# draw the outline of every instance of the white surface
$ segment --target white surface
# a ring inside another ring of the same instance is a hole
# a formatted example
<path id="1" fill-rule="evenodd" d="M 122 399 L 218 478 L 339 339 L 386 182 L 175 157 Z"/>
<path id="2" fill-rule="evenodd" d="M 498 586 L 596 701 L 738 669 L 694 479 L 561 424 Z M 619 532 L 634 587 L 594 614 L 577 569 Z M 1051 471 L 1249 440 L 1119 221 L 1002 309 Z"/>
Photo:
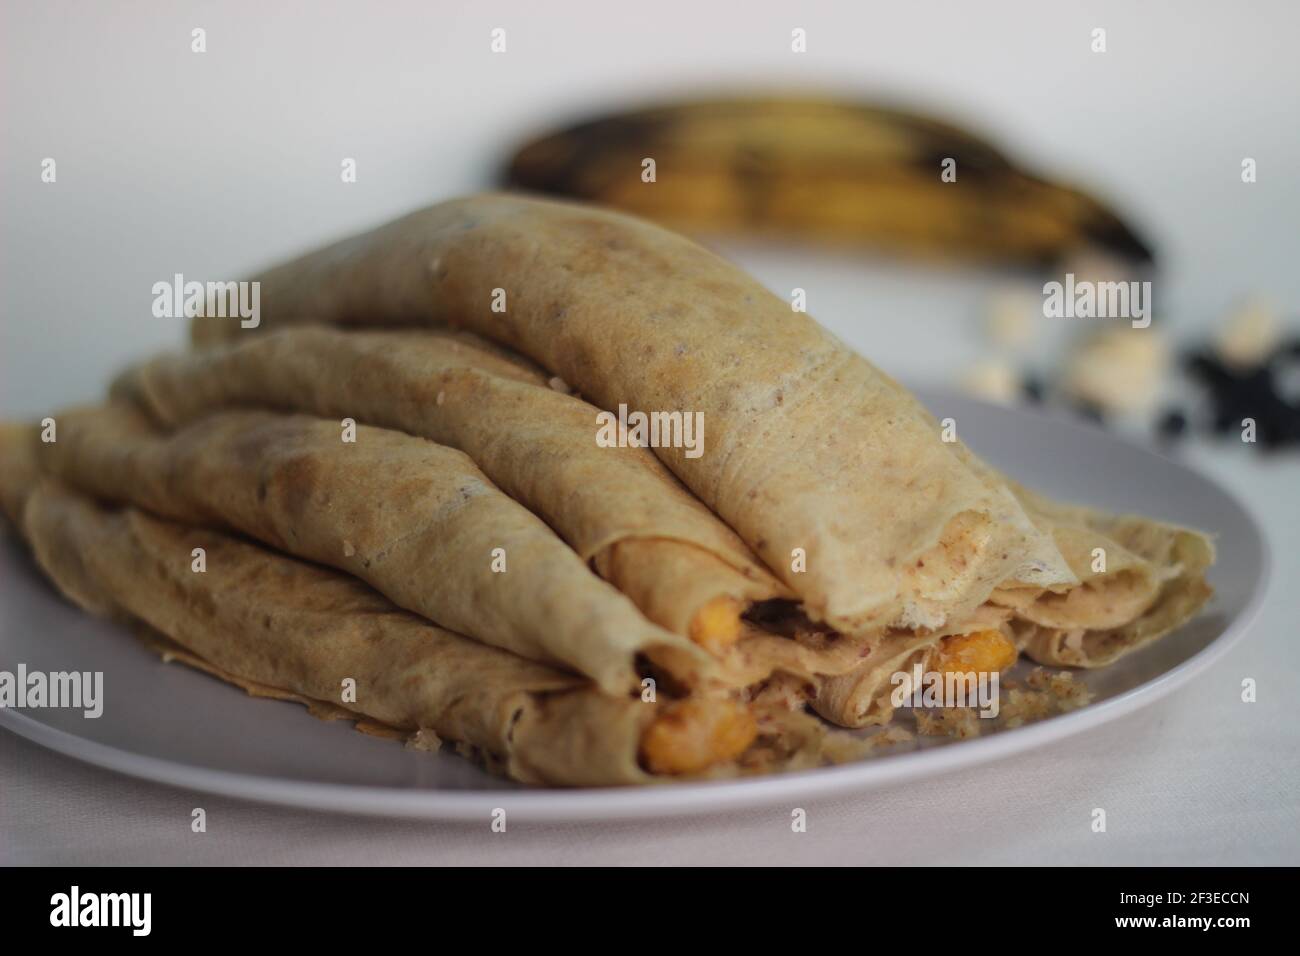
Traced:
<path id="1" fill-rule="evenodd" d="M 13 548 L 0 554 L 8 601 L 0 611 L 0 662 L 43 672 L 75 670 L 103 674 L 102 715 L 88 720 L 77 709 L 0 710 L 0 726 L 66 754 L 123 773 L 214 793 L 302 807 L 434 819 L 488 821 L 499 806 L 515 821 L 584 821 L 657 817 L 785 804 L 786 808 L 831 795 L 855 793 L 987 762 L 1089 732 L 1177 690 L 1218 660 L 1248 633 L 1266 592 L 1269 563 L 1259 528 L 1232 497 L 1186 468 L 1121 441 L 1110 434 L 1058 416 L 986 405 L 947 393 L 923 394 L 933 413 L 956 420 L 966 442 L 994 466 L 1068 498 L 1119 512 L 1133 511 L 1184 524 L 1195 522 L 1215 535 L 1219 560 L 1209 576 L 1216 593 L 1205 613 L 1170 637 L 1100 670 L 1078 675 L 1094 696 L 1094 704 L 1069 715 L 996 734 L 989 723 L 980 739 L 956 742 L 919 738 L 919 750 L 816 771 L 721 783 L 578 791 L 550 791 L 509 785 L 469 766 L 453 754 L 425 754 L 353 734 L 347 724 L 321 725 L 287 702 L 250 701 L 243 692 L 188 669 L 166 666 L 117 626 L 89 620 L 56 597 Z M 1033 667 L 1024 661 L 1011 676 L 1023 679 Z"/>
<path id="2" fill-rule="evenodd" d="M 726 79 L 821 83 L 936 102 L 996 135 L 1013 153 L 1084 180 L 1125 205 L 1166 254 L 1155 292 L 1160 321 L 1186 336 L 1243 293 L 1265 295 L 1294 317 L 1300 310 L 1295 223 L 1300 220 L 1300 67 L 1288 47 L 1300 24 L 1300 8 L 1288 3 L 998 4 L 748 4 L 740 17 L 718 5 L 496 4 L 223 4 L 5 3 L 0 21 L 5 127 L 0 147 L 0 414 L 13 417 L 96 396 L 113 367 L 182 336 L 179 327 L 148 315 L 149 285 L 174 273 L 231 278 L 269 257 L 483 183 L 506 145 L 524 130 L 593 105 Z M 1276 559 L 1275 588 L 1252 637 L 1182 692 L 1094 733 L 997 764 L 914 785 L 809 805 L 809 833 L 792 835 L 785 811 L 749 811 L 660 825 L 518 826 L 499 836 L 482 827 L 376 822 L 252 806 L 116 778 L 0 733 L 0 859 L 9 862 L 1042 862 L 1300 862 L 1297 611 L 1300 467 L 1294 458 L 1266 463 L 1238 448 L 1205 447 L 1190 452 L 1264 520 Z M 997 279 L 753 252 L 746 259 L 777 291 L 807 287 L 811 311 L 892 372 L 939 381 L 978 354 L 970 320 Z M 494 59 L 487 52 L 487 29 L 507 27 L 512 52 Z M 801 59 L 787 52 L 791 26 L 808 28 L 811 51 Z M 1247 188 L 1237 178 L 1242 155 L 1259 159 L 1260 182 Z M 361 180 L 349 187 L 337 181 L 342 156 L 358 158 Z M 1088 30 L 1107 27 L 1110 53 L 1087 54 Z M 208 28 L 209 53 L 189 53 L 189 29 Z M 38 182 L 42 157 L 58 158 L 58 185 Z M 208 809 L 209 833 L 190 834 L 191 807 Z M 1239 703 L 1241 678 L 1259 680 L 1259 703 Z M 1108 834 L 1088 829 L 1093 807 L 1108 810 Z"/>

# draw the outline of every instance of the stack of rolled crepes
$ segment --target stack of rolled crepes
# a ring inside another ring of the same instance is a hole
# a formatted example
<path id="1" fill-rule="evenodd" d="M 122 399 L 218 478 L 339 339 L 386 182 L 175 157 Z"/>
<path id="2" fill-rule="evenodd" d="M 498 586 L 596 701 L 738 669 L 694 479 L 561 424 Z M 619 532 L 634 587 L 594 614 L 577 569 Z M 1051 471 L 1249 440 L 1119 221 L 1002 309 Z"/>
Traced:
<path id="1" fill-rule="evenodd" d="M 87 610 L 126 617 L 162 652 L 257 692 L 292 698 L 422 742 L 445 741 L 520 780 L 562 785 L 629 783 L 811 766 L 861 752 L 841 730 L 889 724 L 896 672 L 1002 672 L 1022 653 L 1049 666 L 1101 667 L 1180 626 L 1205 603 L 1212 545 L 1197 531 L 1056 504 L 1012 483 L 954 441 L 906 390 L 728 262 L 660 227 L 585 206 L 490 194 L 441 204 L 262 274 L 260 326 L 252 330 L 229 318 L 196 318 L 193 351 L 153 359 L 120 375 L 106 404 L 53 414 L 54 427 L 8 426 L 0 435 L 0 491 L 5 511 L 56 585 Z M 617 409 L 703 416 L 703 445 L 596 440 Z"/>

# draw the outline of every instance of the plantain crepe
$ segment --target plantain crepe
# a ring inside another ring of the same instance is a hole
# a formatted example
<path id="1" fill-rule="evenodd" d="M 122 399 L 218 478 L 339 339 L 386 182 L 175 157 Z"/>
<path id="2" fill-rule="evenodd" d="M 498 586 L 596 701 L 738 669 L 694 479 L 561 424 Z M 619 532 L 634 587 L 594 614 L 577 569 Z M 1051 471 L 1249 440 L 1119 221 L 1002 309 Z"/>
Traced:
<path id="1" fill-rule="evenodd" d="M 488 195 L 444 203 L 299 258 L 262 274 L 263 330 L 299 324 L 462 326 L 519 352 L 576 387 L 597 407 L 702 412 L 709 437 L 705 454 L 692 458 L 681 448 L 660 445 L 653 450 L 797 594 L 807 615 L 845 633 L 937 632 L 957 626 L 999 592 L 1037 595 L 1040 608 L 1084 583 L 1058 546 L 1050 521 L 1028 509 L 1013 487 L 957 441 L 945 441 L 940 425 L 910 394 L 804 314 L 795 312 L 739 269 L 684 238 L 636 219 L 578 204 Z M 1184 579 L 1187 593 L 1203 591 L 1204 562 L 1168 560 L 1155 576 Z M 242 330 L 224 319 L 197 318 L 192 331 L 198 345 L 228 341 Z M 1186 619 L 1200 604 L 1189 599 L 1156 630 Z M 1024 640 L 1034 647 L 1057 640 L 1039 634 Z M 1136 639 L 1108 643 L 1131 648 Z M 1209 554 L 1204 537 L 1195 548 Z"/>
<path id="2" fill-rule="evenodd" d="M 725 699 L 683 700 L 604 694 L 588 681 L 448 631 L 395 606 L 358 579 L 294 559 L 225 533 L 152 517 L 136 508 L 109 508 L 41 473 L 30 429 L 9 426 L 0 431 L 0 508 L 30 546 L 37 563 L 63 593 L 88 612 L 132 623 L 158 652 L 243 687 L 251 694 L 302 701 L 322 718 L 349 717 L 369 732 L 408 738 L 425 748 L 445 742 L 518 781 L 582 787 L 647 782 L 686 775 L 724 776 L 819 764 L 854 752 L 850 744 L 838 742 L 811 718 Z M 206 568 L 199 574 L 191 566 L 193 549 L 203 548 Z M 355 695 L 341 694 L 344 679 L 354 682 Z"/>
<path id="3" fill-rule="evenodd" d="M 170 519 L 236 530 L 287 553 L 352 573 L 403 607 L 445 626 L 540 662 L 569 667 L 616 694 L 638 687 L 635 659 L 642 653 L 685 684 L 697 683 L 709 668 L 709 657 L 694 644 L 647 621 L 624 595 L 598 577 L 537 517 L 493 486 L 463 453 L 426 440 L 360 425 L 354 442 L 345 442 L 338 422 L 257 411 L 224 412 L 204 418 L 171 435 L 162 434 L 130 406 L 111 404 L 72 410 L 57 416 L 57 441 L 37 444 L 41 469 L 96 498 L 133 505 Z"/>
<path id="4" fill-rule="evenodd" d="M 1179 627 L 1206 602 L 1213 547 L 1204 534 L 1155 521 L 1059 504 L 1006 478 L 949 435 L 906 389 L 732 265 L 658 226 L 581 205 L 491 194 L 439 205 L 262 274 L 260 328 L 212 317 L 194 320 L 195 352 L 153 358 L 119 375 L 107 404 L 55 414 L 48 439 L 20 426 L 0 429 L 0 502 L 48 575 L 79 605 L 130 620 L 164 653 L 260 693 L 289 697 L 418 740 L 445 739 L 519 780 L 560 785 L 631 783 L 810 766 L 861 755 L 869 746 L 828 727 L 882 727 L 894 720 L 893 688 L 916 667 L 942 674 L 1003 673 L 1023 654 L 1049 666 L 1102 667 Z M 625 440 L 628 411 L 700 420 L 699 442 Z M 340 704 L 337 684 L 349 675 L 368 691 Z M 207 572 L 190 571 L 192 548 L 205 549 Z M 597 438 L 616 412 L 618 442 Z"/>

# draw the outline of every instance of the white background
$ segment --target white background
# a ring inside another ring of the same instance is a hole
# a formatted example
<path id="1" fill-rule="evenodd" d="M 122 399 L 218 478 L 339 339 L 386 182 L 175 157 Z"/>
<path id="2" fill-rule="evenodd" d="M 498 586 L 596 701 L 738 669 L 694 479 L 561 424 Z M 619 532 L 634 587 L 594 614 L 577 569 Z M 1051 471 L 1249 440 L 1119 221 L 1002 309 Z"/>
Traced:
<path id="1" fill-rule="evenodd" d="M 180 272 L 194 278 L 237 278 L 270 260 L 435 200 L 485 187 L 511 146 L 530 133 L 594 109 L 730 86 L 827 89 L 918 104 L 982 131 L 1028 165 L 1088 186 L 1121 207 L 1160 250 L 1156 320 L 1171 336 L 1190 341 L 1244 295 L 1263 297 L 1293 321 L 1300 313 L 1300 71 L 1294 53 L 1300 6 L 1288 3 L 412 3 L 3 3 L 3 78 L 0 88 L 0 416 L 26 416 L 99 396 L 110 372 L 128 360 L 183 341 L 179 321 L 151 317 L 151 284 Z M 785 810 L 661 824 L 525 828 L 497 838 L 464 827 L 352 820 L 203 798 L 211 832 L 195 838 L 187 827 L 195 796 L 113 777 L 0 734 L 0 861 L 447 862 L 1300 862 L 1297 601 L 1300 471 L 1296 457 L 1265 462 L 1242 450 L 1204 444 L 1187 449 L 1192 460 L 1230 485 L 1268 525 L 1277 567 L 1273 596 L 1255 635 L 1183 693 L 1083 741 L 917 786 L 811 807 L 809 834 L 792 837 Z M 811 311 L 888 370 L 912 381 L 947 381 L 983 352 L 977 321 L 989 291 L 1019 280 L 987 273 L 930 270 L 863 257 L 735 246 L 731 249 L 777 291 L 806 287 Z M 1260 701 L 1245 720 L 1236 694 L 1243 675 L 1260 680 Z M 1092 806 L 1107 807 L 1111 832 L 1098 836 L 1088 828 Z M 808 30 L 808 54 L 790 53 L 791 28 Z M 508 53 L 489 53 L 491 28 L 507 29 Z M 341 158 L 357 159 L 359 182 L 340 183 Z M 1260 181 L 1241 184 L 1240 161 L 1256 158 Z M 1089 52 L 1092 28 L 1107 29 L 1108 53 Z M 191 28 L 207 29 L 207 53 L 190 52 Z M 57 160 L 57 184 L 40 182 L 42 158 Z"/>

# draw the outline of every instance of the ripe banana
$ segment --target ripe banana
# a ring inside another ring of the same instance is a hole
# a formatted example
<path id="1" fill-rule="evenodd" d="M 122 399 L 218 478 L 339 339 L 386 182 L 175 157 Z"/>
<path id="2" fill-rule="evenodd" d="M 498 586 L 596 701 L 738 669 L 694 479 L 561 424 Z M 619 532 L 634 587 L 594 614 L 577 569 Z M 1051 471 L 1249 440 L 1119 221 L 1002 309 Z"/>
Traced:
<path id="1" fill-rule="evenodd" d="M 871 105 L 810 98 L 742 98 L 672 104 L 593 119 L 532 141 L 515 153 L 503 178 L 509 187 L 592 200 L 699 234 L 741 233 L 867 244 L 891 253 L 1036 264 L 1053 263 L 1075 250 L 1095 246 L 1130 261 L 1150 262 L 1150 248 L 1108 208 L 1080 191 L 1036 177 L 1016 167 L 997 149 L 966 131 L 920 115 Z M 945 159 L 955 160 L 955 181 L 941 179 Z M 654 180 L 644 173 L 646 159 L 654 159 Z"/>

